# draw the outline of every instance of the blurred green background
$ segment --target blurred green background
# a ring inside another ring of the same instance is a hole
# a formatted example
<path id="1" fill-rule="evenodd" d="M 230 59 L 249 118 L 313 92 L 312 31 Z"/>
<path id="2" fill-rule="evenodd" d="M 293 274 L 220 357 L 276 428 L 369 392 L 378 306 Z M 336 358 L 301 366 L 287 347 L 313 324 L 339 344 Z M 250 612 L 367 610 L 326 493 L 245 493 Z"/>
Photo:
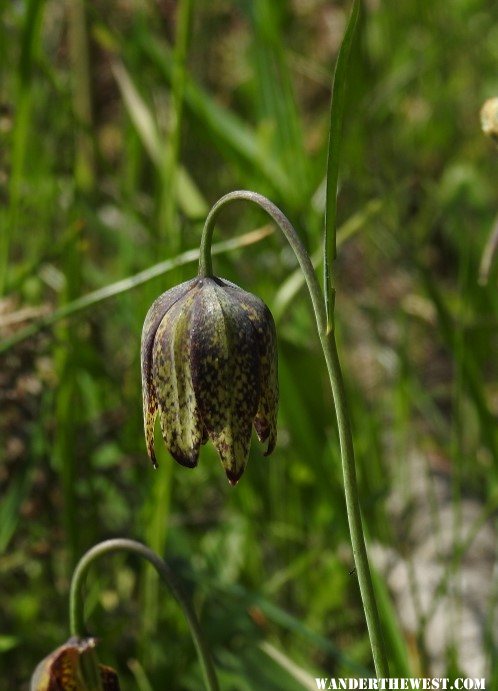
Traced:
<path id="1" fill-rule="evenodd" d="M 154 473 L 146 457 L 142 427 L 139 355 L 141 328 L 148 307 L 159 293 L 195 274 L 195 262 L 181 264 L 137 286 L 132 276 L 197 246 L 209 206 L 231 189 L 249 188 L 267 195 L 288 214 L 312 254 L 321 248 L 331 75 L 350 7 L 348 3 L 317 0 L 156 1 L 11 0 L 1 5 L 0 48 L 0 408 L 0 675 L 2 689 L 24 689 L 37 662 L 67 638 L 67 595 L 72 568 L 85 549 L 108 536 L 127 536 L 143 540 L 169 559 L 191 594 L 214 653 L 223 690 L 314 689 L 310 677 L 367 675 L 373 668 L 349 543 L 334 411 L 311 310 L 291 253 L 278 232 L 214 258 L 216 272 L 264 298 L 274 313 L 279 336 L 280 404 L 278 448 L 268 460 L 254 439 L 247 469 L 237 488 L 230 488 L 214 450 L 207 445 L 195 472 L 175 465 L 157 438 L 159 470 Z M 498 213 L 498 149 L 480 132 L 479 111 L 484 99 L 498 95 L 498 5 L 492 0 L 379 2 L 364 1 L 350 63 L 340 176 L 336 320 L 352 415 L 362 503 L 368 539 L 375 547 L 376 580 L 392 675 L 469 672 L 451 639 L 435 664 L 427 613 L 445 598 L 453 583 L 468 581 L 464 558 L 482 526 L 493 537 L 498 497 L 498 300 L 496 264 L 480 282 L 479 265 Z M 201 689 L 202 682 L 193 644 L 179 608 L 146 567 L 127 557 L 114 556 L 98 564 L 87 584 L 88 628 L 101 638 L 99 658 L 119 669 L 124 689 Z M 463 612 L 468 595 L 482 625 L 473 639 L 482 655 L 489 684 L 497 683 L 495 541 L 469 561 L 489 587 L 455 594 Z M 408 625 L 384 556 L 406 564 L 441 529 L 444 549 L 433 556 L 439 588 L 429 590 L 413 576 L 410 592 L 422 601 L 414 627 Z M 215 242 L 269 226 L 262 212 L 240 202 L 223 213 Z M 415 477 L 427 479 L 425 498 L 402 473 L 416 457 Z M 109 296 L 104 290 L 91 301 L 74 300 L 125 279 Z"/>

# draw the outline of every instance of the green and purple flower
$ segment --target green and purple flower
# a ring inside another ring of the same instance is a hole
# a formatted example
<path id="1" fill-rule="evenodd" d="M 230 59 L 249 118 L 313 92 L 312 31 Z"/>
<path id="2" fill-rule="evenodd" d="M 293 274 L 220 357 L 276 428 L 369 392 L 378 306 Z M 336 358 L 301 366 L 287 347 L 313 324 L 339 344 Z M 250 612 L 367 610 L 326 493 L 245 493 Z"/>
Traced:
<path id="1" fill-rule="evenodd" d="M 154 450 L 154 422 L 158 414 L 165 444 L 175 460 L 186 467 L 196 467 L 201 446 L 210 438 L 218 452 L 230 483 L 234 485 L 243 474 L 247 461 L 253 424 L 261 442 L 268 442 L 266 456 L 273 451 L 276 439 L 276 421 L 278 405 L 277 350 L 275 325 L 270 311 L 260 299 L 229 282 L 216 277 L 198 277 L 166 291 L 153 303 L 146 317 L 142 334 L 141 361 L 145 435 L 148 455 L 157 466 Z"/>

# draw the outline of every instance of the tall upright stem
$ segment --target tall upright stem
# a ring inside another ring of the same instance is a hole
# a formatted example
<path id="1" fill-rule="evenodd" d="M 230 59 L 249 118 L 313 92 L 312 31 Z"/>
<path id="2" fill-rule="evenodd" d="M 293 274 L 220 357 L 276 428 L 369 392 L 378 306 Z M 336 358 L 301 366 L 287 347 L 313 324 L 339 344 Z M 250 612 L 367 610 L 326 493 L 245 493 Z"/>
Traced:
<path id="1" fill-rule="evenodd" d="M 234 191 L 221 198 L 213 207 L 206 220 L 201 241 L 199 268 L 199 276 L 212 276 L 211 243 L 216 220 L 223 207 L 231 201 L 242 200 L 250 201 L 260 206 L 275 221 L 290 244 L 302 269 L 312 302 L 319 336 L 327 366 L 334 402 L 339 433 L 344 486 L 348 520 L 354 559 L 371 646 L 375 670 L 378 677 L 389 677 L 389 671 L 370 571 L 362 523 L 357 484 L 352 433 L 343 379 L 337 349 L 334 329 L 327 333 L 327 326 L 324 297 L 309 256 L 298 234 L 288 219 L 272 202 L 262 195 L 249 191 Z"/>
<path id="2" fill-rule="evenodd" d="M 344 384 L 335 337 L 335 330 L 327 334 L 319 334 L 326 362 L 334 400 L 340 441 L 343 478 L 348 520 L 354 559 L 370 640 L 376 673 L 378 677 L 385 678 L 389 677 L 389 669 L 375 597 L 364 536 L 358 492 L 352 432 Z"/>
<path id="3" fill-rule="evenodd" d="M 91 548 L 80 560 L 75 570 L 71 581 L 69 614 L 71 635 L 80 638 L 85 636 L 85 626 L 82 590 L 89 567 L 101 556 L 120 551 L 130 552 L 146 560 L 153 565 L 160 577 L 168 586 L 173 595 L 181 606 L 190 628 L 198 654 L 204 677 L 206 688 L 210 691 L 220 691 L 210 651 L 199 624 L 197 617 L 183 588 L 168 564 L 155 553 L 142 543 L 130 539 L 120 538 L 105 541 Z"/>

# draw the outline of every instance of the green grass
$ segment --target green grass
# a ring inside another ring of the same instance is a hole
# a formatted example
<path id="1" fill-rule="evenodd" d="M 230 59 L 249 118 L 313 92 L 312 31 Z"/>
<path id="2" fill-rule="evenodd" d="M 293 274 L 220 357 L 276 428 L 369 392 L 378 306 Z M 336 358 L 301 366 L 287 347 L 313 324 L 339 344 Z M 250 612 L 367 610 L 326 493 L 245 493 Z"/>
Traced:
<path id="1" fill-rule="evenodd" d="M 75 37 L 57 4 L 28 1 L 2 7 L 0 29 L 0 288 L 7 297 L 0 305 L 0 673 L 5 689 L 22 689 L 38 661 L 67 638 L 67 597 L 71 565 L 86 548 L 107 537 L 126 536 L 146 541 L 164 553 L 184 579 L 213 650 L 223 689 L 306 689 L 305 676 L 364 675 L 373 669 L 349 544 L 337 439 L 331 400 L 308 299 L 292 258 L 276 232 L 244 245 L 234 242 L 214 257 L 215 271 L 261 296 L 274 311 L 279 337 L 281 399 L 278 448 L 268 460 L 255 440 L 246 474 L 235 489 L 229 488 L 214 450 L 206 446 L 196 472 L 174 465 L 158 438 L 160 472 L 149 467 L 143 442 L 139 364 L 140 333 L 146 311 L 157 294 L 192 275 L 203 221 L 210 204 L 229 190 L 249 188 L 269 196 L 289 215 L 313 256 L 322 249 L 331 78 L 349 5 L 324 2 L 178 3 L 176 25 L 172 3 L 78 4 L 86 13 L 86 31 Z M 369 539 L 404 554 L 411 549 L 396 532 L 386 501 L 411 449 L 441 460 L 451 480 L 455 532 L 453 557 L 446 561 L 440 592 L 462 567 L 463 554 L 479 523 L 467 525 L 461 503 L 470 496 L 480 503 L 482 522 L 495 518 L 498 493 L 497 268 L 492 266 L 487 286 L 479 284 L 479 264 L 498 209 L 497 148 L 480 133 L 479 110 L 483 100 L 498 93 L 498 13 L 493 1 L 465 0 L 448 5 L 409 1 L 363 5 L 351 54 L 345 98 L 337 206 L 336 319 L 354 431 L 362 505 Z M 124 689 L 200 689 L 201 676 L 188 630 L 174 602 L 133 559 L 116 558 L 90 576 L 86 614 L 100 641 L 99 657 L 120 670 Z M 382 573 L 376 572 L 376 587 L 393 673 L 426 673 L 422 636 L 405 633 Z M 221 243 L 263 226 L 268 220 L 254 208 L 237 204 L 223 214 L 215 241 Z M 90 41 L 89 61 L 81 65 L 71 52 L 71 42 Z M 496 636 L 484 636 L 487 655 L 496 659 Z M 24 308 L 36 315 L 7 323 Z M 490 632 L 496 607 L 488 606 Z"/>

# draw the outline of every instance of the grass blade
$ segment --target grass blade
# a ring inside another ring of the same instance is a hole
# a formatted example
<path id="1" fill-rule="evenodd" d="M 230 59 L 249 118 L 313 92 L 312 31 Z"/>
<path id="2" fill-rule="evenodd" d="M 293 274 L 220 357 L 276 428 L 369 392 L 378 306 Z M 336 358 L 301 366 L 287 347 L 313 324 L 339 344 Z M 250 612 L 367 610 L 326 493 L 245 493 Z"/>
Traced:
<path id="1" fill-rule="evenodd" d="M 214 597 L 215 593 L 226 599 L 227 597 L 242 604 L 245 608 L 257 607 L 272 622 L 277 626 L 287 631 L 297 635 L 332 657 L 337 664 L 342 666 L 349 672 L 363 676 L 369 676 L 369 670 L 324 636 L 313 631 L 297 617 L 275 604 L 259 593 L 251 591 L 238 584 L 221 583 L 210 579 L 204 575 L 201 580 L 198 575 L 192 573 L 191 578 Z"/>
<path id="2" fill-rule="evenodd" d="M 169 155 L 169 148 L 160 133 L 151 111 L 141 96 L 125 66 L 119 62 L 115 62 L 113 66 L 113 73 L 121 93 L 127 111 L 143 145 L 159 174 L 164 177 Z M 183 166 L 178 166 L 176 192 L 180 208 L 191 218 L 199 218 L 206 215 L 208 208 L 202 194 Z"/>
<path id="3" fill-rule="evenodd" d="M 284 653 L 267 641 L 263 641 L 259 646 L 262 651 L 301 685 L 303 689 L 307 689 L 309 691 L 315 691 L 317 687 L 313 677 L 306 671 L 292 660 Z"/>
<path id="4" fill-rule="evenodd" d="M 162 165 L 164 153 L 160 134 L 151 112 L 136 88 L 128 72 L 122 63 L 115 62 L 112 69 L 119 88 L 127 111 L 148 154 L 154 164 L 160 168 Z"/>
<path id="5" fill-rule="evenodd" d="M 285 170 L 268 155 L 253 129 L 228 109 L 220 105 L 200 87 L 186 73 L 184 95 L 186 108 L 201 122 L 203 127 L 212 137 L 219 147 L 243 161 L 247 169 L 248 165 L 258 171 L 272 187 L 282 196 L 287 199 L 292 199 L 293 193 L 292 184 Z M 165 42 L 148 37 L 142 41 L 142 48 L 152 61 L 162 72 L 165 78 L 171 81 L 172 77 L 171 50 Z"/>
<path id="6" fill-rule="evenodd" d="M 178 5 L 177 11 L 175 44 L 173 52 L 173 72 L 171 88 L 171 122 L 168 133 L 169 139 L 162 174 L 162 183 L 159 208 L 159 227 L 161 236 L 167 236 L 167 247 L 174 253 L 179 252 L 183 246 L 181 229 L 177 215 L 177 203 L 180 165 L 179 161 L 183 114 L 185 77 L 188 52 L 191 36 L 192 10 L 192 0 L 182 0 Z"/>
<path id="7" fill-rule="evenodd" d="M 386 642 L 390 655 L 389 661 L 391 674 L 394 676 L 409 677 L 413 674 L 410 664 L 409 652 L 386 585 L 384 580 L 374 567 L 372 573 L 375 591 L 379 609 L 379 614 L 382 620 Z"/>
<path id="8" fill-rule="evenodd" d="M 345 98 L 345 87 L 349 57 L 360 9 L 360 0 L 354 0 L 352 9 L 337 59 L 333 79 L 328 151 L 325 222 L 324 251 L 324 288 L 327 318 L 327 331 L 333 330 L 334 292 L 332 270 L 332 265 L 336 255 L 336 223 L 337 201 L 337 189 L 340 153 L 340 147 Z"/>
<path id="9" fill-rule="evenodd" d="M 31 468 L 28 464 L 19 473 L 13 480 L 11 485 L 4 494 L 0 506 L 0 554 L 3 554 L 7 548 L 11 539 L 17 528 L 20 518 L 20 511 L 22 503 L 25 499 L 31 487 L 31 479 L 32 475 Z"/>
<path id="10" fill-rule="evenodd" d="M 18 81 L 16 115 L 14 122 L 14 129 L 12 137 L 12 155 L 9 188 L 9 206 L 2 219 L 6 221 L 0 235 L 0 295 L 4 294 L 7 278 L 11 240 L 15 235 L 19 222 L 19 209 L 22 193 L 22 187 L 28 146 L 32 130 L 32 124 L 31 120 L 33 104 L 32 95 L 32 77 L 39 44 L 43 17 L 44 0 L 31 0 L 26 6 L 26 13 L 21 44 L 21 50 L 18 68 Z"/>
<path id="11" fill-rule="evenodd" d="M 360 210 L 345 221 L 337 231 L 337 246 L 339 247 L 359 232 L 380 212 L 383 207 L 383 202 L 379 199 L 372 199 Z M 304 277 L 300 268 L 298 268 L 283 282 L 277 292 L 273 302 L 273 314 L 277 323 L 292 303 L 295 297 L 304 285 Z M 311 256 L 313 265 L 316 267 L 320 265 L 323 259 L 323 255 L 322 248 L 318 248 Z"/>
<path id="12" fill-rule="evenodd" d="M 118 295 L 133 289 L 158 277 L 188 263 L 197 262 L 199 258 L 199 249 L 193 249 L 182 253 L 176 257 L 165 260 L 139 273 L 89 293 L 38 319 L 9 338 L 0 343 L 0 353 L 5 352 L 38 332 L 55 324 L 66 317 L 73 316 Z M 219 254 L 250 245 L 260 241 L 273 232 L 270 227 L 265 226 L 233 239 L 217 243 L 212 246 L 212 254 Z"/>
<path id="13" fill-rule="evenodd" d="M 73 0 L 68 6 L 69 40 L 72 77 L 72 95 L 74 115 L 76 119 L 75 152 L 75 166 L 74 179 L 80 191 L 89 192 L 93 190 L 96 182 L 94 142 L 91 134 L 93 130 L 91 74 L 89 55 L 89 47 L 87 26 L 86 3 L 82 0 Z"/>
<path id="14" fill-rule="evenodd" d="M 255 0 L 248 8 L 254 30 L 254 55 L 261 114 L 260 120 L 271 123 L 272 131 L 271 141 L 274 145 L 268 153 L 270 158 L 273 155 L 288 172 L 293 184 L 294 194 L 302 205 L 308 198 L 310 179 L 308 168 L 308 161 L 304 148 L 302 127 L 294 96 L 292 82 L 283 43 L 282 10 L 274 3 L 268 0 Z"/>

